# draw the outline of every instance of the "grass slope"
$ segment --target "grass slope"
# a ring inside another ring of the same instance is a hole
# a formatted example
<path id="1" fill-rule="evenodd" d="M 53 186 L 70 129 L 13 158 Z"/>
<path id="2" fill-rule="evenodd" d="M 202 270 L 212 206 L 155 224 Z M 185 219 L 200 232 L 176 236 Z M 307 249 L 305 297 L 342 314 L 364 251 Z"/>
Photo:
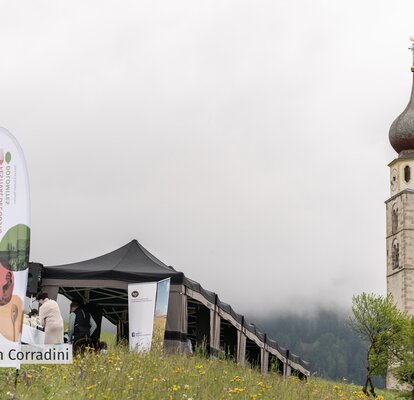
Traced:
<path id="1" fill-rule="evenodd" d="M 14 387 L 14 371 L 9 369 L 0 369 L 1 399 L 25 399 L 29 400 L 46 399 L 142 399 L 173 400 L 236 399 L 327 400 L 366 399 L 359 388 L 345 383 L 335 383 L 314 379 L 304 382 L 293 377 L 285 380 L 274 374 L 262 375 L 254 370 L 240 366 L 229 360 L 209 359 L 200 355 L 185 356 L 181 355 L 167 355 L 155 350 L 147 354 L 130 353 L 125 347 L 112 345 L 107 355 L 89 354 L 74 359 L 73 365 L 22 365 L 17 387 Z M 384 400 L 398 399 L 394 393 L 381 391 Z"/>

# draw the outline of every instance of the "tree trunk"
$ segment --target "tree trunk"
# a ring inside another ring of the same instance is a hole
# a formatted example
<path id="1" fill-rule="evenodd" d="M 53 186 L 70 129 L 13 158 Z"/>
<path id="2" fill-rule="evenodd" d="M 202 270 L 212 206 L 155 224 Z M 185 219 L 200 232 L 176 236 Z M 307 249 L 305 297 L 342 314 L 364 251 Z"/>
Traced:
<path id="1" fill-rule="evenodd" d="M 371 377 L 369 377 L 370 389 L 370 391 L 374 398 L 376 398 L 376 395 L 374 386 L 372 382 Z"/>
<path id="2" fill-rule="evenodd" d="M 367 375 L 364 385 L 362 389 L 363 393 L 368 396 L 368 391 L 367 389 L 368 385 L 369 375 Z"/>

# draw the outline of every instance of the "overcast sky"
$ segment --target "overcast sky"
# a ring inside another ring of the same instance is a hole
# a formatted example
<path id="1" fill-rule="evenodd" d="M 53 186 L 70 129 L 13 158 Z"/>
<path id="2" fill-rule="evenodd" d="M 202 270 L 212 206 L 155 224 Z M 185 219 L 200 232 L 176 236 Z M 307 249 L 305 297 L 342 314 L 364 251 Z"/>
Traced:
<path id="1" fill-rule="evenodd" d="M 157 257 L 213 291 L 243 314 L 312 308 L 319 305 L 349 305 L 352 295 L 364 291 L 385 294 L 385 201 L 389 196 L 388 164 L 396 155 L 388 143 L 388 128 L 408 102 L 412 81 L 409 36 L 413 34 L 413 1 L 333 1 L 329 0 L 215 1 L 13 1 L 0 1 L 0 125 L 13 132 L 24 150 L 30 175 L 32 203 L 32 237 L 31 260 L 49 265 L 64 264 L 98 256 L 116 249 L 135 238 Z"/>

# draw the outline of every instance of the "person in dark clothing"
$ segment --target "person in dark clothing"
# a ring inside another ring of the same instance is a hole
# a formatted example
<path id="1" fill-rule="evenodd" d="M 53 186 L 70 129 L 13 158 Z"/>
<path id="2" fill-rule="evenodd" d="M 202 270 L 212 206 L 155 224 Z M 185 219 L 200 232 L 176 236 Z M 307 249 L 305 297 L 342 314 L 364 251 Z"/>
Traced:
<path id="1" fill-rule="evenodd" d="M 69 324 L 68 333 L 68 341 L 75 343 L 81 339 L 89 339 L 97 327 L 96 323 L 88 311 L 81 307 L 79 303 L 73 301 L 70 306 Z"/>

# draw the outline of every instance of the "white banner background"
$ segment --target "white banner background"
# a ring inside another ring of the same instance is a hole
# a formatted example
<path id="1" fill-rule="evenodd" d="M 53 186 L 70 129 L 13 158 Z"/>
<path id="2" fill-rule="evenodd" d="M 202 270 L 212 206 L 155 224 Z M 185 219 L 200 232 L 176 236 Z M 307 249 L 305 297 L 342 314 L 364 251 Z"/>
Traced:
<path id="1" fill-rule="evenodd" d="M 0 367 L 6 367 L 14 363 L 18 362 L 21 364 L 72 364 L 73 360 L 73 352 L 72 345 L 67 344 L 53 345 L 32 345 L 22 344 L 18 349 L 14 346 L 0 346 Z"/>
<path id="2" fill-rule="evenodd" d="M 0 345 L 13 347 L 19 350 L 22 326 L 24 301 L 27 288 L 27 281 L 28 273 L 27 264 L 29 255 L 30 233 L 30 205 L 29 186 L 27 170 L 23 152 L 18 142 L 7 130 L 0 128 L 0 258 Z M 19 362 L 11 362 L 10 365 L 0 365 L 0 366 L 19 367 Z"/>
<path id="3" fill-rule="evenodd" d="M 148 283 L 142 283 L 128 284 L 128 303 L 129 325 L 129 349 L 136 351 L 146 351 L 150 350 L 151 346 L 153 331 L 155 308 L 155 304 L 157 288 L 157 282 L 150 282 Z"/>

